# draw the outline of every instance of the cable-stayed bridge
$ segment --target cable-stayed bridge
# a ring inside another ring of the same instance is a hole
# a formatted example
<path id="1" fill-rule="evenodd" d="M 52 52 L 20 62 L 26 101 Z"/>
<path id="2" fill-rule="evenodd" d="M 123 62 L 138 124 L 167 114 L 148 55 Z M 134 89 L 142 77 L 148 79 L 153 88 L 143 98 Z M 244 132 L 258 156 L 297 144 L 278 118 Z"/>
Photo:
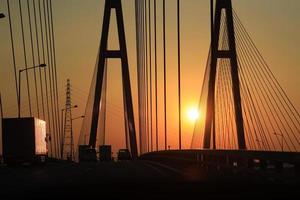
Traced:
<path id="1" fill-rule="evenodd" d="M 247 157 L 248 153 L 242 154 L 246 151 L 251 154 L 250 159 L 254 159 L 252 152 L 256 155 L 267 156 L 270 151 L 280 159 L 286 160 L 288 154 L 298 155 L 300 145 L 299 141 L 300 119 L 299 113 L 274 75 L 239 18 L 230 1 L 220 1 L 212 5 L 211 43 L 199 104 L 199 110 L 205 115 L 205 120 L 201 119 L 196 121 L 190 149 L 206 149 L 202 152 L 210 152 L 208 149 L 221 151 L 223 156 L 225 151 L 230 155 L 232 151 L 236 151 Z M 122 66 L 125 130 L 126 145 L 131 151 L 133 157 L 137 158 L 139 149 L 140 154 L 158 150 L 158 136 L 157 123 L 152 122 L 158 119 L 151 111 L 157 104 L 149 95 L 155 96 L 157 91 L 157 77 L 151 77 L 149 61 L 150 55 L 154 57 L 154 70 L 160 67 L 166 68 L 166 62 L 161 66 L 157 66 L 155 46 L 157 46 L 156 31 L 152 32 L 151 28 L 156 29 L 156 22 L 154 17 L 154 28 L 151 22 L 152 12 L 156 14 L 156 4 L 153 8 L 143 1 L 136 1 L 136 27 L 139 105 L 139 137 L 137 137 L 134 123 L 130 82 L 128 71 L 128 66 L 125 35 L 123 21 L 121 3 L 117 1 L 105 3 L 105 9 L 100 49 L 89 100 L 85 116 L 82 133 L 90 133 L 89 141 L 80 141 L 84 144 L 88 144 L 94 147 L 105 143 L 105 131 L 100 131 L 105 119 L 105 94 L 107 90 L 105 82 L 107 78 L 105 72 L 107 68 L 106 60 L 113 58 L 121 58 Z M 116 11 L 120 50 L 111 50 L 107 49 L 108 32 L 111 12 L 114 8 Z M 165 43 L 166 39 L 165 32 L 165 4 L 163 0 L 163 43 L 164 47 L 163 56 L 165 61 L 166 52 Z M 178 26 L 178 74 L 180 83 L 180 26 Z M 165 123 L 164 135 L 164 150 L 168 150 L 167 127 Z M 151 37 L 154 41 L 154 55 L 149 53 L 152 44 Z M 179 143 L 178 150 L 181 150 L 181 137 L 179 128 Z M 167 108 L 166 94 L 164 94 L 164 108 Z M 165 152 L 143 155 L 143 157 L 160 154 Z M 180 100 L 180 84 L 177 88 Z M 181 113 L 179 112 L 179 122 L 181 125 Z M 168 120 L 165 114 L 164 123 Z M 149 79 L 155 80 L 153 85 Z M 178 25 L 180 25 L 179 18 L 177 18 Z M 152 95 L 152 88 L 156 91 Z M 164 84 L 164 93 L 167 90 Z M 139 138 L 139 147 L 136 145 Z M 179 100 L 179 111 L 181 109 Z M 180 10 L 178 5 L 178 15 Z M 166 77 L 164 72 L 164 82 Z M 99 140 L 96 140 L 98 134 Z M 166 110 L 162 111 L 166 114 Z"/>
<path id="2" fill-rule="evenodd" d="M 124 22 L 122 4 L 120 0 L 105 0 L 104 13 L 99 50 L 79 138 L 78 145 L 87 145 L 94 149 L 106 144 L 106 125 L 107 105 L 106 94 L 110 89 L 106 82 L 110 79 L 107 71 L 110 67 L 108 59 L 117 59 L 121 60 L 123 114 L 125 131 L 118 136 L 123 138 L 134 160 L 142 160 L 154 167 L 174 173 L 185 171 L 190 166 L 194 171 L 188 174 L 197 177 L 197 169 L 215 170 L 220 172 L 235 171 L 252 175 L 274 169 L 279 172 L 285 171 L 284 167 L 292 168 L 294 174 L 299 172 L 300 162 L 300 115 L 292 101 L 277 79 L 237 14 L 238 12 L 233 9 L 231 0 L 223 0 L 211 1 L 211 40 L 203 82 L 201 87 L 198 110 L 204 116 L 196 121 L 190 148 L 182 149 L 182 124 L 181 55 L 182 51 L 181 46 L 180 0 L 177 1 L 176 29 L 177 55 L 178 75 L 177 79 L 178 89 L 178 112 L 173 112 L 178 118 L 178 147 L 170 151 L 168 145 L 167 106 L 175 99 L 167 99 L 167 92 L 166 39 L 166 0 L 162 0 L 162 32 L 158 33 L 157 26 L 157 1 L 135 0 L 137 74 L 138 86 L 138 119 L 134 115 L 132 88 L 135 83 L 131 83 L 128 58 L 127 45 Z M 53 96 L 52 109 L 56 112 L 51 115 L 53 119 L 51 127 L 58 132 L 53 131 L 51 146 L 55 149 L 51 156 L 60 160 L 61 137 L 63 133 L 59 131 L 60 124 L 57 103 L 58 96 L 54 73 L 52 77 Z M 118 49 L 108 49 L 108 42 L 111 17 L 114 13 L 117 21 Z M 163 110 L 158 109 L 158 90 L 161 86 L 163 91 Z M 158 69 L 163 70 L 163 85 L 158 85 Z M 158 123 L 164 124 L 164 131 L 158 131 Z M 164 62 L 159 64 L 157 59 L 160 52 Z M 158 113 L 163 113 L 164 117 L 162 121 L 158 119 Z M 157 45 L 162 45 L 163 51 L 157 52 Z M 162 34 L 161 44 L 157 39 L 157 34 Z M 54 27 L 50 27 L 49 33 L 53 38 L 52 32 Z M 161 138 L 163 138 L 163 147 L 159 148 Z M 51 24 L 50 17 L 47 24 Z M 55 57 L 52 64 L 55 66 Z"/>

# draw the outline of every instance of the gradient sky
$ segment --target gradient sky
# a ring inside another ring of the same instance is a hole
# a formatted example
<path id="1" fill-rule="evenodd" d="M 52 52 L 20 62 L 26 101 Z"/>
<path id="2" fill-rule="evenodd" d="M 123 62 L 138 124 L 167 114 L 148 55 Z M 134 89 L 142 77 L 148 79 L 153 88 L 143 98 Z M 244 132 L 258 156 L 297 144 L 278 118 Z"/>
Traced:
<path id="1" fill-rule="evenodd" d="M 56 45 L 60 100 L 61 108 L 65 101 L 64 94 L 66 79 L 70 77 L 73 88 L 72 102 L 79 105 L 78 109 L 72 113 L 74 117 L 84 114 L 84 109 L 95 65 L 101 32 L 104 0 L 52 0 L 53 4 Z M 300 94 L 299 90 L 300 58 L 299 54 L 300 38 L 300 0 L 233 0 L 233 6 L 262 54 L 270 66 L 275 75 L 294 103 L 295 107 L 300 111 Z M 206 60 L 210 41 L 209 0 L 183 0 L 181 4 L 182 14 L 181 18 L 182 72 L 183 120 L 183 147 L 189 148 L 193 128 L 193 124 L 186 119 L 186 108 L 191 107 L 197 107 Z M 0 19 L 0 89 L 2 96 L 5 117 L 17 116 L 17 105 L 12 63 L 8 19 Z M 117 122 L 123 125 L 122 110 L 122 105 L 120 96 L 121 88 L 120 70 L 119 61 L 109 61 L 109 72 L 108 87 L 112 88 L 108 94 L 108 143 L 115 144 L 114 151 L 124 145 L 123 137 L 123 127 L 119 128 L 109 125 Z M 176 23 L 175 19 L 176 13 L 176 0 L 167 0 L 167 67 L 168 99 L 173 99 L 177 97 L 177 62 Z M 137 108 L 137 85 L 135 37 L 135 27 L 134 0 L 123 0 L 123 7 L 132 87 L 136 127 L 138 127 Z M 18 22 L 18 0 L 11 0 L 11 6 L 14 25 L 16 44 L 17 65 L 20 69 L 25 64 L 22 55 L 22 48 L 20 30 Z M 177 148 L 177 129 L 178 125 L 176 101 L 168 106 L 168 132 L 171 148 Z M 162 66 L 162 30 L 161 21 L 162 1 L 158 0 L 158 65 Z M 109 45 L 112 49 L 116 47 L 114 28 L 112 28 Z M 0 12 L 7 14 L 6 0 L 0 0 Z M 162 111 L 159 115 L 159 127 L 161 134 L 163 130 L 163 115 Z M 159 90 L 159 110 L 163 110 L 162 103 L 162 86 Z M 78 136 L 80 124 L 80 119 L 75 124 L 75 135 Z M 159 67 L 159 85 L 162 85 L 162 67 Z M 26 106 L 26 93 L 24 86 L 22 95 Z M 32 61 L 29 52 L 28 57 L 29 66 Z M 163 148 L 163 140 L 161 135 L 160 143 Z M 27 38 L 27 45 L 29 48 L 29 36 Z"/>

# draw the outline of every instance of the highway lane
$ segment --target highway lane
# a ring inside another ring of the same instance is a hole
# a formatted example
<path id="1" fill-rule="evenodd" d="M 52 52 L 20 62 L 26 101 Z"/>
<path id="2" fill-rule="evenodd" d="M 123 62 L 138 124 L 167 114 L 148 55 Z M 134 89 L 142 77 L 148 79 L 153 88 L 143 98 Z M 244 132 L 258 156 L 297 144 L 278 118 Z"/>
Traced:
<path id="1" fill-rule="evenodd" d="M 81 164 L 75 163 L 49 163 L 44 166 L 0 167 L 0 199 L 25 198 L 52 199 L 66 197 L 66 198 L 89 197 L 106 197 L 116 199 L 131 197 L 133 199 L 164 199 L 177 198 L 190 199 L 197 195 L 205 196 L 217 199 L 226 197 L 231 198 L 237 197 L 241 198 L 250 195 L 257 197 L 263 194 L 271 194 L 277 197 L 285 197 L 289 195 L 299 194 L 297 185 L 291 185 L 273 184 L 261 182 L 260 184 L 250 182 L 246 179 L 230 179 L 226 176 L 227 182 L 220 182 L 220 179 L 208 178 L 212 173 L 193 165 L 186 169 L 175 168 L 166 164 L 140 160 L 138 161 L 107 162 L 95 163 L 85 163 Z M 270 185 L 272 190 L 267 190 Z"/>
<path id="2" fill-rule="evenodd" d="M 66 195 L 70 194 L 72 196 L 77 193 L 80 195 L 91 195 L 88 191 L 92 188 L 101 193 L 102 192 L 107 193 L 111 191 L 121 192 L 126 189 L 133 190 L 134 187 L 150 184 L 159 183 L 173 183 L 179 181 L 180 178 L 178 174 L 156 166 L 145 161 L 123 161 L 121 162 L 112 162 L 84 163 L 80 164 L 76 163 L 48 163 L 44 166 L 22 166 L 8 167 L 4 166 L 0 167 L 0 189 L 0 197 L 21 196 L 37 196 L 45 194 L 52 195 Z M 133 188 L 129 188 L 131 184 Z"/>

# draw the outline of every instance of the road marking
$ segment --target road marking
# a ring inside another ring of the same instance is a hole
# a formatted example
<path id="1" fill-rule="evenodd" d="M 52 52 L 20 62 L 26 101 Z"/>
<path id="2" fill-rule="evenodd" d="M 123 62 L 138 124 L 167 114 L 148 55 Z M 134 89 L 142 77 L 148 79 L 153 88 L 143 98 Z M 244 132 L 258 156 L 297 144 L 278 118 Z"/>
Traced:
<path id="1" fill-rule="evenodd" d="M 147 166 L 154 168 L 160 171 L 160 172 L 166 174 L 163 172 L 162 171 L 161 169 L 158 168 L 162 168 L 168 171 L 170 171 L 179 175 L 183 175 L 183 173 L 181 171 L 171 167 L 164 164 L 162 164 L 160 163 L 147 160 L 144 160 L 143 163 L 146 164 L 147 162 Z"/>

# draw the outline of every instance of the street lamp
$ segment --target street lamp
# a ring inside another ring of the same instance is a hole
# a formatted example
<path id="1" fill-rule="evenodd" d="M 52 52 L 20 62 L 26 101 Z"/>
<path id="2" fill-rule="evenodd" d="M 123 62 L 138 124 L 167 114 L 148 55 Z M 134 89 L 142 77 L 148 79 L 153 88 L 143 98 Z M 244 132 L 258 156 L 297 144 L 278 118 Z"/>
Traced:
<path id="1" fill-rule="evenodd" d="M 72 145 L 71 149 L 71 157 L 69 157 L 70 155 L 68 156 L 67 157 L 68 161 L 70 158 L 71 160 L 74 159 L 75 161 L 74 153 L 74 149 L 73 134 L 73 129 L 72 125 L 74 120 L 82 118 L 84 118 L 83 114 L 82 116 L 77 117 L 73 118 L 71 118 L 71 145 Z"/>
<path id="2" fill-rule="evenodd" d="M 72 142 L 70 143 L 72 143 L 72 147 L 70 147 L 74 149 L 73 134 L 73 121 L 77 119 L 81 119 L 84 118 L 84 115 L 81 115 L 81 116 L 73 118 L 71 118 L 71 135 L 72 139 L 71 137 Z M 72 153 L 73 151 L 73 155 L 71 155 L 73 160 L 74 159 L 75 159 L 73 150 Z"/>
<path id="3" fill-rule="evenodd" d="M 284 138 L 283 134 L 279 134 L 275 132 L 273 134 L 277 136 L 275 137 L 280 136 L 282 137 L 282 140 L 281 147 L 283 153 L 283 142 Z"/>
<path id="4" fill-rule="evenodd" d="M 77 119 L 81 119 L 85 117 L 83 114 L 82 116 L 76 117 L 71 119 L 72 125 L 73 123 L 73 121 Z M 73 127 L 71 127 L 72 131 L 73 133 Z"/>
<path id="5" fill-rule="evenodd" d="M 20 119 L 20 110 L 21 104 L 20 106 L 21 102 L 21 72 L 26 71 L 32 69 L 38 68 L 42 68 L 46 67 L 46 64 L 40 64 L 40 65 L 27 68 L 26 68 L 19 70 L 19 83 L 18 94 L 19 92 L 18 98 L 19 96 L 18 101 L 18 116 Z"/>
<path id="6" fill-rule="evenodd" d="M 73 125 L 73 120 L 80 119 L 85 117 L 83 114 L 82 116 L 76 117 L 71 119 Z M 84 134 L 84 144 L 86 140 L 86 136 L 88 135 Z M 72 131 L 73 133 L 73 128 Z"/>
<path id="7" fill-rule="evenodd" d="M 73 120 L 71 121 L 78 119 L 86 117 L 83 115 L 75 118 L 70 119 Z"/>

